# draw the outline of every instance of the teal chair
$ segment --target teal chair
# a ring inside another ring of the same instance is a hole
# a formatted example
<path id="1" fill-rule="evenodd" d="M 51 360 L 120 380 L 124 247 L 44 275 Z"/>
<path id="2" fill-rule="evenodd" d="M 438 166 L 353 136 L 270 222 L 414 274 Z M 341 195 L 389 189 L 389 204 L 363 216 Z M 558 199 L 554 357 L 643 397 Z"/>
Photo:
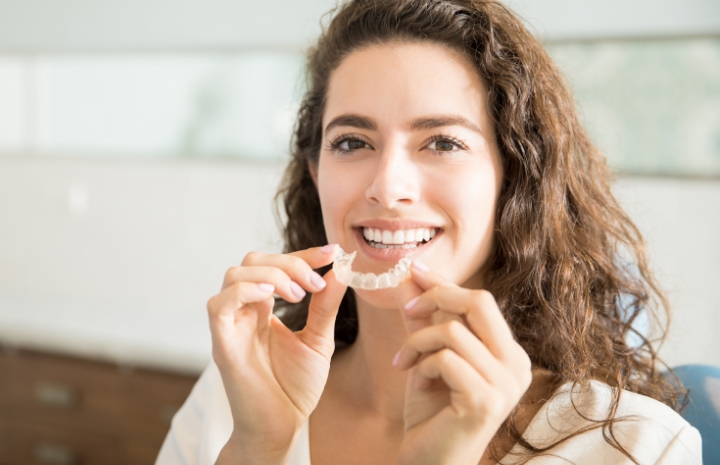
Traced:
<path id="1" fill-rule="evenodd" d="M 701 433 L 702 441 L 703 464 L 708 465 L 720 465 L 720 367 L 705 365 L 683 365 L 672 368 L 678 378 L 689 391 L 686 407 L 681 411 L 681 415 Z"/>

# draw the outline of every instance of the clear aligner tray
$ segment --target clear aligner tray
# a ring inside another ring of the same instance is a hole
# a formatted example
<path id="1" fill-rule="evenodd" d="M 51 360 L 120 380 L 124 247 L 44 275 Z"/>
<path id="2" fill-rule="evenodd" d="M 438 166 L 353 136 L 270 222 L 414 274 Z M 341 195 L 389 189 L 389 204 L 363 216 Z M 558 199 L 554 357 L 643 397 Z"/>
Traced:
<path id="1" fill-rule="evenodd" d="M 395 267 L 388 271 L 379 275 L 372 273 L 365 273 L 357 272 L 352 270 L 352 263 L 358 253 L 356 252 L 349 254 L 340 249 L 333 263 L 333 267 L 336 278 L 341 283 L 356 289 L 374 290 L 392 288 L 396 287 L 405 279 L 410 275 L 409 269 L 412 259 L 412 254 L 408 254 L 399 261 Z"/>

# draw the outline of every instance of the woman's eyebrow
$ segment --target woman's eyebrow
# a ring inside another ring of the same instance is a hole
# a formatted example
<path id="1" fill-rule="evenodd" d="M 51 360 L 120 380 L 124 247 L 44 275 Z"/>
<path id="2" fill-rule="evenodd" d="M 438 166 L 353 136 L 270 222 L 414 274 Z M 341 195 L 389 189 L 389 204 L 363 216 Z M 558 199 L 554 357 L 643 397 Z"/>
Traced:
<path id="1" fill-rule="evenodd" d="M 337 126 L 347 126 L 376 131 L 378 127 L 377 123 L 373 119 L 356 114 L 344 114 L 332 119 L 325 128 L 325 133 L 329 132 L 330 129 Z"/>
<path id="2" fill-rule="evenodd" d="M 483 135 L 482 130 L 464 117 L 457 115 L 433 115 L 415 119 L 411 123 L 410 127 L 413 131 L 418 130 L 431 129 L 439 127 L 458 125 L 466 128 Z M 329 132 L 332 128 L 340 126 L 347 126 L 370 130 L 377 131 L 378 127 L 377 123 L 371 118 L 356 114 L 349 113 L 335 117 L 329 122 L 325 128 L 325 133 Z"/>
<path id="3" fill-rule="evenodd" d="M 464 117 L 457 115 L 435 115 L 431 116 L 414 119 L 410 126 L 412 130 L 416 130 L 431 129 L 444 126 L 448 126 L 459 125 L 483 135 L 482 130 Z"/>

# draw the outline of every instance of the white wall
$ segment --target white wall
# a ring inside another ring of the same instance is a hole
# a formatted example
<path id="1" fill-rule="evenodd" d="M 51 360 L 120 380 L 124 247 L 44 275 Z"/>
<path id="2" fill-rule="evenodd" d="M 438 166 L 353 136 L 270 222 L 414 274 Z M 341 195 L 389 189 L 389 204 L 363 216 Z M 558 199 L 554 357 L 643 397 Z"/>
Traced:
<path id="1" fill-rule="evenodd" d="M 616 194 L 645 237 L 648 250 L 655 272 L 671 303 L 672 319 L 668 341 L 662 352 L 671 364 L 702 363 L 720 365 L 720 240 L 720 179 L 704 180 L 635 177 L 619 179 L 615 187 Z"/>
<path id="2" fill-rule="evenodd" d="M 506 3 L 523 17 L 539 35 L 548 40 L 564 40 L 581 39 L 663 37 L 698 35 L 716 35 L 720 33 L 720 3 L 716 0 L 529 0 L 507 0 Z"/>
<path id="3" fill-rule="evenodd" d="M 135 302 L 197 303 L 202 312 L 208 298 L 218 291 L 225 269 L 239 263 L 249 250 L 279 251 L 271 204 L 272 193 L 277 186 L 281 170 L 278 165 L 229 162 L 171 161 L 153 162 L 66 160 L 0 159 L 0 297 L 48 300 Z"/>
<path id="4" fill-rule="evenodd" d="M 91 51 L 179 50 L 245 48 L 255 47 L 290 48 L 304 47 L 319 33 L 319 18 L 336 3 L 331 0 L 180 0 L 0 0 L 0 51 L 26 52 L 31 51 Z"/>
<path id="5" fill-rule="evenodd" d="M 175 315 L 202 322 L 207 299 L 218 291 L 226 268 L 236 265 L 249 250 L 279 251 L 279 237 L 271 211 L 272 199 L 282 171 L 282 165 L 211 162 L 128 162 L 0 159 L 0 299 L 31 302 L 95 303 L 102 312 L 103 304 L 112 303 L 112 308 L 131 306 L 176 308 L 193 315 Z M 669 179 L 626 178 L 619 181 L 615 191 L 648 239 L 649 249 L 663 286 L 669 290 L 675 316 L 671 339 L 664 352 L 670 363 L 720 363 L 720 285 L 720 181 L 696 181 Z"/>
<path id="6" fill-rule="evenodd" d="M 255 47 L 291 48 L 296 49 L 308 45 L 320 32 L 319 17 L 336 4 L 335 0 L 182 0 L 0 0 L 0 52 L 97 51 L 227 49 Z M 709 0 L 508 0 L 508 4 L 525 17 L 542 36 L 551 40 L 617 37 L 632 37 L 720 34 L 720 1 Z"/>

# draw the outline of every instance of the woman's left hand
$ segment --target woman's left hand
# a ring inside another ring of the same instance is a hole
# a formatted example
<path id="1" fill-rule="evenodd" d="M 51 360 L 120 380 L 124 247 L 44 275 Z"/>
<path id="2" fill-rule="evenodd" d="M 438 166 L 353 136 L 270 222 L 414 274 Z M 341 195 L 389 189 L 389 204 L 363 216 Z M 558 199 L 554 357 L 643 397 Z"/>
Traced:
<path id="1" fill-rule="evenodd" d="M 404 412 L 405 433 L 399 455 L 399 464 L 466 465 L 477 465 L 493 437 L 530 385 L 532 379 L 530 358 L 515 340 L 492 295 L 488 291 L 466 289 L 449 282 L 432 272 L 412 266 L 412 281 L 422 292 L 414 303 L 410 300 L 410 309 L 402 310 L 410 335 L 396 357 L 394 364 L 400 370 L 410 370 Z M 439 313 L 454 315 L 453 319 L 433 325 L 433 316 Z"/>

